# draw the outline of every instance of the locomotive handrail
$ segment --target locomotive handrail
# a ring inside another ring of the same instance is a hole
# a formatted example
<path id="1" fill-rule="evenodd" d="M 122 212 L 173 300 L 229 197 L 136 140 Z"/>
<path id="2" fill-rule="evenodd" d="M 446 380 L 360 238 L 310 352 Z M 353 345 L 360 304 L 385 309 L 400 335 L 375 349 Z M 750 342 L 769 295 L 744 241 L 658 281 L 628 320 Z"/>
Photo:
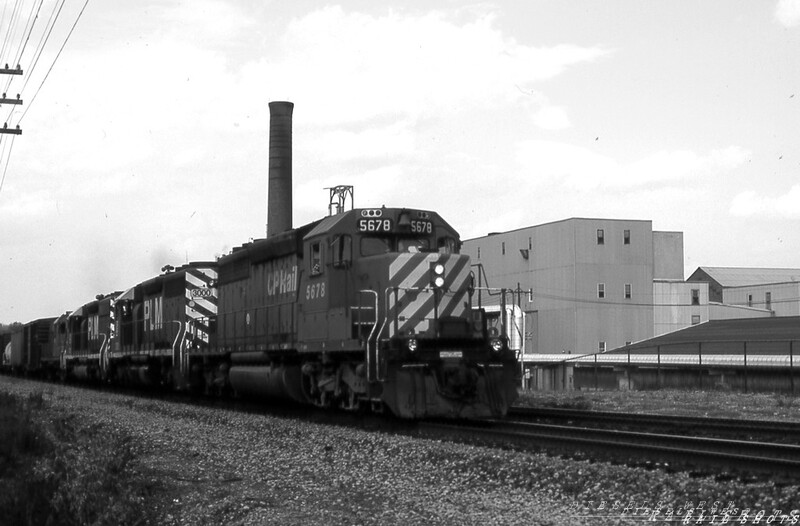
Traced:
<path id="1" fill-rule="evenodd" d="M 384 331 L 388 323 L 389 319 L 389 315 L 390 307 L 389 303 L 390 299 L 390 289 L 396 291 L 397 287 L 391 286 L 393 287 L 387 287 L 385 291 L 386 308 L 384 317 L 383 318 L 383 322 L 379 331 L 378 332 L 378 338 Z M 376 379 L 379 381 L 385 381 L 385 378 L 381 378 L 380 374 L 380 363 L 379 359 L 380 353 L 380 349 L 377 343 L 377 337 L 376 340 Z M 376 322 L 377 320 L 377 311 L 376 313 Z"/>
<path id="2" fill-rule="evenodd" d="M 514 293 L 513 289 L 486 287 L 475 287 L 474 290 L 480 291 L 484 290 L 488 291 L 490 295 L 500 295 L 500 303 L 499 305 L 501 314 L 500 317 L 501 330 L 502 334 L 508 336 L 509 334 L 508 328 L 506 325 L 505 314 L 507 306 L 506 299 L 506 295 L 509 290 Z M 483 308 L 479 301 L 478 309 Z M 498 292 L 492 293 L 493 290 Z"/>
<path id="3" fill-rule="evenodd" d="M 366 345 L 367 376 L 368 381 L 372 381 L 376 378 L 370 378 L 371 374 L 370 344 L 378 324 L 378 305 L 379 297 L 377 291 L 369 289 L 363 289 L 358 292 L 363 293 L 373 294 L 375 298 L 375 320 L 372 328 L 367 338 Z M 377 352 L 378 354 L 377 337 L 376 340 L 375 350 L 376 356 L 376 372 L 375 377 L 377 377 Z M 359 310 L 359 322 L 360 320 L 360 308 Z"/>
<path id="4" fill-rule="evenodd" d="M 164 323 L 175 323 L 179 326 L 174 340 L 172 344 L 172 350 L 173 354 L 172 358 L 173 362 L 172 367 L 176 367 L 175 359 L 176 351 L 176 344 L 177 346 L 178 363 L 177 364 L 179 372 L 183 375 L 188 371 L 188 356 L 186 356 L 182 340 L 178 345 L 178 339 L 185 340 L 185 332 L 183 323 L 178 320 L 168 320 Z M 184 371 L 184 359 L 186 359 L 186 367 L 187 371 Z"/>
<path id="5" fill-rule="evenodd" d="M 103 378 L 107 375 L 108 367 L 108 360 L 109 362 L 107 347 L 109 339 L 106 333 L 99 333 L 99 335 L 103 337 L 103 341 L 101 344 L 99 354 L 99 366 L 101 371 L 101 375 Z"/>

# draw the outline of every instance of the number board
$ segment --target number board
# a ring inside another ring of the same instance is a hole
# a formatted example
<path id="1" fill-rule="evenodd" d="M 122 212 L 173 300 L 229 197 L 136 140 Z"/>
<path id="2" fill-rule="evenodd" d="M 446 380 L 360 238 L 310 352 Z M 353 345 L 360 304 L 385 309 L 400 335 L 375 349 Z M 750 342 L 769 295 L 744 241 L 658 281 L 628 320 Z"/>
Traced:
<path id="1" fill-rule="evenodd" d="M 381 218 L 363 218 L 358 220 L 358 231 L 364 233 L 388 233 L 395 231 L 395 225 L 391 219 Z M 433 234 L 433 223 L 429 221 L 413 220 L 407 225 L 401 229 L 404 233 L 409 231 L 414 234 Z"/>
<path id="2" fill-rule="evenodd" d="M 432 222 L 428 221 L 412 220 L 410 223 L 410 228 L 412 233 L 419 234 L 433 234 L 433 226 Z"/>
<path id="3" fill-rule="evenodd" d="M 358 231 L 361 232 L 377 233 L 390 232 L 393 230 L 393 223 L 391 219 L 381 218 L 363 218 L 358 220 Z"/>
<path id="4" fill-rule="evenodd" d="M 198 288 L 196 289 L 192 289 L 190 295 L 194 298 L 201 297 L 199 298 L 213 297 L 213 290 L 206 288 Z"/>

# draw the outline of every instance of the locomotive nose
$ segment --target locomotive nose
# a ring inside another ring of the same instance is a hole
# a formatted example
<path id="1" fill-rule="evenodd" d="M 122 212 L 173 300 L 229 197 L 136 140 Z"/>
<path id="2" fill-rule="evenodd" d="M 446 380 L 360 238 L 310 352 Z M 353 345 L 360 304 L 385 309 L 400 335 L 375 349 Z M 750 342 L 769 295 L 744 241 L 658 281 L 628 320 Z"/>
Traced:
<path id="1" fill-rule="evenodd" d="M 477 394 L 477 388 L 479 375 L 475 369 L 462 362 L 458 364 L 448 365 L 442 365 L 441 374 L 444 380 L 442 383 L 445 389 L 445 395 L 457 398 L 474 398 Z"/>

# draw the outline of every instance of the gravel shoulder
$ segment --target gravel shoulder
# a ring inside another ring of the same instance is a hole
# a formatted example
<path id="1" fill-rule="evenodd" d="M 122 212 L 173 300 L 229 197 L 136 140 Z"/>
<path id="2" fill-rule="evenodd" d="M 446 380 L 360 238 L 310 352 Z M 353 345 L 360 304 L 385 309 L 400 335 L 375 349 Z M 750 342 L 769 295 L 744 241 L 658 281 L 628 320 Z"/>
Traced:
<path id="1" fill-rule="evenodd" d="M 728 480 L 622 466 L 450 443 L 309 423 L 291 419 L 173 403 L 59 385 L 34 383 L 0 376 L 0 389 L 25 396 L 42 391 L 46 405 L 41 418 L 57 418 L 69 414 L 84 425 L 98 428 L 100 437 L 124 437 L 134 446 L 136 472 L 153 490 L 147 500 L 149 523 L 173 525 L 252 524 L 514 524 L 537 525 L 586 524 L 638 524 L 645 518 L 683 517 L 713 508 L 764 510 L 769 515 L 775 510 L 788 517 L 798 505 L 799 487 Z"/>

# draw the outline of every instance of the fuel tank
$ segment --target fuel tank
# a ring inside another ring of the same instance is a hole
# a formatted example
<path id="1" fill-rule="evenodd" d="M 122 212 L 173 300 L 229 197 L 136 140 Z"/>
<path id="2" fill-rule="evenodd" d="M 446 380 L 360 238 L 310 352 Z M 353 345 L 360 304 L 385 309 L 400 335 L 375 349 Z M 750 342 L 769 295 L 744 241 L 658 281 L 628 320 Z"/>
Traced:
<path id="1" fill-rule="evenodd" d="M 230 367 L 229 376 L 230 384 L 238 394 L 244 396 L 288 400 L 307 404 L 307 399 L 303 393 L 301 381 L 302 375 L 300 366 L 243 365 Z"/>

